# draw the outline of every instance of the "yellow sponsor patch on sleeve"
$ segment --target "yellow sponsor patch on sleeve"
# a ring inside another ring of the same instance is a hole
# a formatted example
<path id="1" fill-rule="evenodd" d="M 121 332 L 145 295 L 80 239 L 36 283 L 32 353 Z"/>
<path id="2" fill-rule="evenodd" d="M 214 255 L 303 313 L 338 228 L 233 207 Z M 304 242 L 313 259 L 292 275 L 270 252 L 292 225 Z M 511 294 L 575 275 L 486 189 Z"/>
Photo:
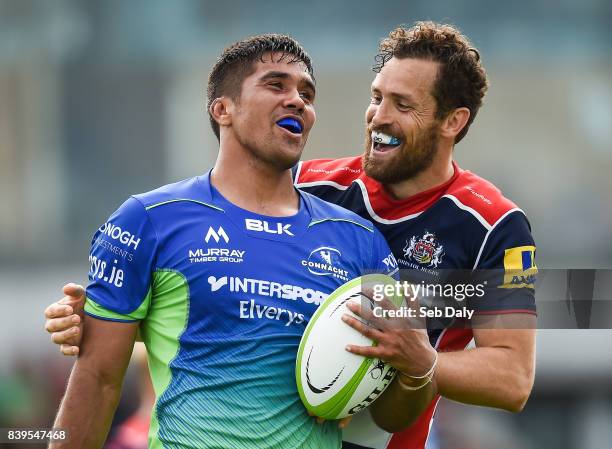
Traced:
<path id="1" fill-rule="evenodd" d="M 512 248 L 506 249 L 504 255 L 504 281 L 500 288 L 534 288 L 535 280 L 535 276 L 538 271 L 535 262 L 535 246 L 521 246 Z"/>

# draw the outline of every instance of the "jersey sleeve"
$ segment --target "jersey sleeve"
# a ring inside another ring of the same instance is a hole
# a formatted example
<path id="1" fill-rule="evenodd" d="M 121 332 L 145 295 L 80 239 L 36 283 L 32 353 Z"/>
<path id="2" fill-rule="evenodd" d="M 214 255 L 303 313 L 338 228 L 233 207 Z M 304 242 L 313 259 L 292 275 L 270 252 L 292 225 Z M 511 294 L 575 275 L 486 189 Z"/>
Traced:
<path id="1" fill-rule="evenodd" d="M 385 274 L 394 278 L 396 281 L 399 280 L 399 273 L 398 264 L 385 239 L 378 229 L 374 228 L 372 259 L 370 266 L 367 269 L 376 272 Z"/>
<path id="2" fill-rule="evenodd" d="M 107 320 L 127 322 L 142 320 L 146 315 L 150 304 L 152 275 L 154 270 L 157 238 L 154 228 L 143 205 L 136 199 L 131 197 L 96 231 L 92 240 L 89 258 L 90 265 L 89 276 L 89 284 L 86 291 L 86 298 L 85 312 L 94 317 Z"/>
<path id="3" fill-rule="evenodd" d="M 535 313 L 536 309 L 535 300 L 535 284 L 537 269 L 535 260 L 536 248 L 527 219 L 522 212 L 518 211 L 510 214 L 494 228 L 490 232 L 481 249 L 481 254 L 474 272 L 475 281 L 483 286 L 484 296 L 471 299 L 470 304 L 477 314 L 516 313 Z"/>

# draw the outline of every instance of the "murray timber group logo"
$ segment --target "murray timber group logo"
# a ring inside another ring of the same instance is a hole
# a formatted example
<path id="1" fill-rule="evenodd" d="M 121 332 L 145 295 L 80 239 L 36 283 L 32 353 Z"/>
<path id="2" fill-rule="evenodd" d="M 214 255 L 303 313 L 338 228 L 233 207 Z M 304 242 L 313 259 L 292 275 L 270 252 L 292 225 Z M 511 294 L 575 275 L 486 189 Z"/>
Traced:
<path id="1" fill-rule="evenodd" d="M 415 235 L 408 241 L 403 249 L 405 257 L 414 261 L 421 265 L 431 268 L 437 268 L 441 262 L 444 255 L 443 246 L 438 241 L 434 233 L 426 231 L 418 241 Z"/>
<path id="2" fill-rule="evenodd" d="M 348 271 L 341 268 L 340 267 L 341 252 L 336 248 L 323 246 L 316 249 L 311 252 L 307 260 L 302 260 L 301 264 L 306 267 L 310 273 L 320 276 L 330 275 L 344 281 L 348 281 Z"/>
<path id="3" fill-rule="evenodd" d="M 205 247 L 191 248 L 188 251 L 188 259 L 190 263 L 206 263 L 210 262 L 233 263 L 242 263 L 246 254 L 246 250 L 227 247 L 230 241 L 230 238 L 226 231 L 220 226 L 216 229 L 210 225 L 204 237 Z"/>

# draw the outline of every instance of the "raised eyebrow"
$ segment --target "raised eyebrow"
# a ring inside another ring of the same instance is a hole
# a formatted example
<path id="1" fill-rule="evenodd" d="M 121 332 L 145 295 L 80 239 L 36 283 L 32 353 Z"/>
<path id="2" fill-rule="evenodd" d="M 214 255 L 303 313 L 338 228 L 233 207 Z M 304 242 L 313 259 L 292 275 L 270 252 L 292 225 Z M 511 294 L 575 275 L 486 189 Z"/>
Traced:
<path id="1" fill-rule="evenodd" d="M 261 81 L 264 81 L 275 78 L 286 79 L 290 77 L 290 76 L 287 72 L 277 71 L 269 71 L 262 75 L 260 78 Z"/>
<path id="2" fill-rule="evenodd" d="M 272 79 L 286 79 L 290 78 L 289 73 L 280 71 L 271 71 L 266 73 L 260 77 L 260 81 L 266 81 Z M 300 77 L 300 81 L 306 84 L 308 89 L 310 89 L 314 93 L 316 93 L 316 88 L 314 82 L 310 78 L 310 76 L 305 74 L 304 76 Z"/>

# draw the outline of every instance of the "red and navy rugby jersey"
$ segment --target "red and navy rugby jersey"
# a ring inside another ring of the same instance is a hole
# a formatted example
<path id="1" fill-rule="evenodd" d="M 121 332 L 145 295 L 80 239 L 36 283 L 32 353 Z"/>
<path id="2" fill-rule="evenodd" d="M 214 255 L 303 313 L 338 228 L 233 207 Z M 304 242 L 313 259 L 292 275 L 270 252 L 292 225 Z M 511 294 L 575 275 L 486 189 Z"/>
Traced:
<path id="1" fill-rule="evenodd" d="M 469 301 L 469 306 L 477 314 L 535 313 L 534 278 L 537 269 L 535 263 L 535 246 L 528 221 L 523 211 L 505 197 L 493 184 L 454 164 L 454 175 L 446 183 L 403 200 L 395 200 L 386 192 L 384 186 L 366 175 L 362 167 L 361 156 L 338 159 L 316 160 L 300 162 L 294 169 L 295 186 L 344 207 L 371 221 L 383 234 L 397 260 L 400 269 L 422 274 L 429 281 L 445 282 L 447 276 L 457 270 L 493 270 L 487 280 L 486 295 L 480 300 Z M 357 416 L 346 430 L 344 448 L 420 449 L 425 447 L 436 405 L 437 398 L 410 429 L 393 435 L 387 434 L 368 422 L 369 416 Z M 438 321 L 428 320 L 430 341 L 438 351 L 463 350 L 473 338 L 470 326 L 452 326 L 452 320 Z"/>

